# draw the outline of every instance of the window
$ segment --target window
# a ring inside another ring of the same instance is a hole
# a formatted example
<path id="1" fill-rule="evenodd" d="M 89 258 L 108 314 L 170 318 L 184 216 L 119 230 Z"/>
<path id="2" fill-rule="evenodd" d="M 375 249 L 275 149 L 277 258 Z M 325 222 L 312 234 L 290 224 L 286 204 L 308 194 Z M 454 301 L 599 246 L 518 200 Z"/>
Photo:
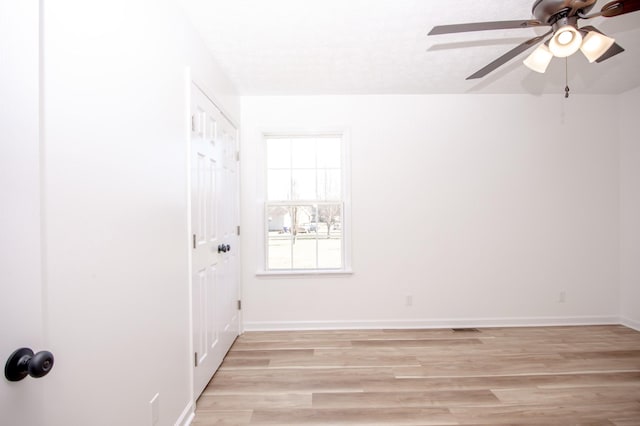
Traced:
<path id="1" fill-rule="evenodd" d="M 295 271 L 302 272 L 338 271 L 343 272 L 347 269 L 344 232 L 347 185 L 345 179 L 345 148 L 342 135 L 278 136 L 266 136 L 266 198 L 265 209 L 266 271 L 277 272 Z"/>

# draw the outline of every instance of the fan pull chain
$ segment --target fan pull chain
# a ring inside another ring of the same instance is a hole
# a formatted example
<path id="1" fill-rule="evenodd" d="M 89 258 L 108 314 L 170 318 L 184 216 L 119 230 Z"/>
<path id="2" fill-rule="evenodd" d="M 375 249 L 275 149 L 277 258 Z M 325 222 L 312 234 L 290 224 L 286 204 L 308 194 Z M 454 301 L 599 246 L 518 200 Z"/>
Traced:
<path id="1" fill-rule="evenodd" d="M 566 85 L 564 90 L 565 92 L 565 98 L 569 98 L 569 95 L 570 89 L 568 85 L 568 57 L 565 57 L 565 79 Z"/>

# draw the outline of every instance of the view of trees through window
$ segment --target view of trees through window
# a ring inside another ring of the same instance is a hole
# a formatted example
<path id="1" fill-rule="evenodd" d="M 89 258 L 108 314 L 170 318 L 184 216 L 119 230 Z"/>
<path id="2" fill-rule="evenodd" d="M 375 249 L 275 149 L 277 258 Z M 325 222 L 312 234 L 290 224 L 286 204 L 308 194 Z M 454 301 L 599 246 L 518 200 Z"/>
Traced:
<path id="1" fill-rule="evenodd" d="M 343 229 L 342 170 L 342 139 L 336 136 L 298 136 L 294 137 L 267 137 L 267 201 L 266 205 L 267 265 L 268 270 L 342 269 L 343 265 Z"/>

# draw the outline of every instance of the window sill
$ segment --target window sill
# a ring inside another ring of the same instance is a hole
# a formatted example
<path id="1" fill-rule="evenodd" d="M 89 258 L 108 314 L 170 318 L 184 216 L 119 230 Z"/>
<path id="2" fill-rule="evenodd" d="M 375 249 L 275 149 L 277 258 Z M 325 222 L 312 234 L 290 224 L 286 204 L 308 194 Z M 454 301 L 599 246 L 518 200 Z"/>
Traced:
<path id="1" fill-rule="evenodd" d="M 302 278 L 325 277 L 336 277 L 353 275 L 354 272 L 350 269 L 346 269 L 342 270 L 302 270 L 280 271 L 256 271 L 256 277 L 261 278 L 277 278 L 288 277 L 295 278 L 297 277 Z"/>

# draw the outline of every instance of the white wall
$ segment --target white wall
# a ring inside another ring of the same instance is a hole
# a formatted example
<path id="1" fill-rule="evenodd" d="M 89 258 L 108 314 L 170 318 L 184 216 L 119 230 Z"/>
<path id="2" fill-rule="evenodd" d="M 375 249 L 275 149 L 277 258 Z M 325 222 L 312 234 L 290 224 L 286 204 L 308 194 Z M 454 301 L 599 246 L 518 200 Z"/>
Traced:
<path id="1" fill-rule="evenodd" d="M 621 95 L 619 100 L 620 132 L 620 232 L 621 304 L 621 315 L 623 323 L 640 330 L 640 185 L 640 140 L 637 129 L 638 111 L 640 111 L 640 87 Z"/>
<path id="2" fill-rule="evenodd" d="M 159 392 L 160 425 L 174 425 L 191 402 L 191 365 L 189 317 L 187 210 L 187 98 L 185 68 L 190 65 L 216 95 L 231 117 L 239 117 L 239 101 L 230 82 L 222 73 L 172 1 L 118 0 L 101 4 L 69 0 L 45 4 L 44 24 L 45 216 L 45 264 L 47 284 L 47 338 L 57 360 L 50 379 L 53 395 L 48 396 L 47 425 L 151 425 L 150 399 Z"/>
<path id="3" fill-rule="evenodd" d="M 487 95 L 272 97 L 242 97 L 243 309 L 246 329 L 347 327 L 586 323 L 616 322 L 619 314 L 618 257 L 619 242 L 618 157 L 617 132 L 600 123 L 617 123 L 615 96 L 573 96 L 567 101 L 560 94 L 551 96 Z M 263 131 L 345 128 L 351 133 L 353 273 L 352 277 L 265 278 L 254 275 L 261 263 L 259 235 L 262 211 L 256 190 L 263 182 L 258 149 Z M 405 295 L 413 295 L 413 306 L 405 307 Z M 566 302 L 558 303 L 560 291 L 566 293 Z"/>

